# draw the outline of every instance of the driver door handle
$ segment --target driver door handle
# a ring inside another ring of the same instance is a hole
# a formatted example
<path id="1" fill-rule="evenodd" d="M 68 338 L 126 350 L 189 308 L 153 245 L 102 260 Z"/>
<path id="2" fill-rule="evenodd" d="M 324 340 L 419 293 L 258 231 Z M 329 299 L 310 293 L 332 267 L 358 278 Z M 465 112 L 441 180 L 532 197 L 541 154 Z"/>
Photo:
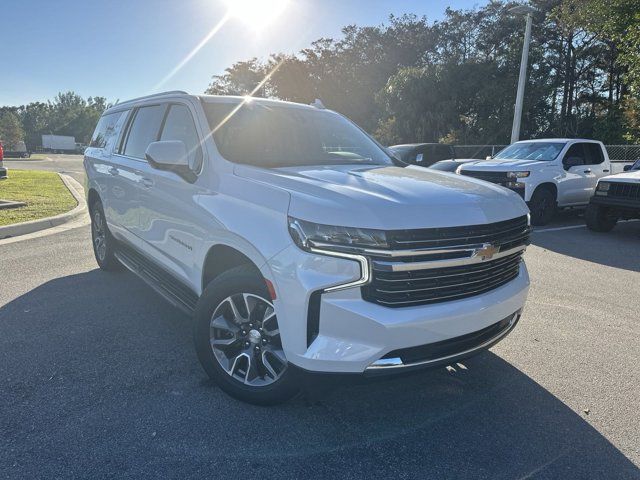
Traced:
<path id="1" fill-rule="evenodd" d="M 584 170 L 584 173 L 591 173 L 592 171 L 591 169 L 588 169 Z"/>
<path id="2" fill-rule="evenodd" d="M 153 180 L 149 179 L 150 178 L 143 177 L 141 180 L 141 182 L 145 188 L 151 188 L 154 184 Z"/>

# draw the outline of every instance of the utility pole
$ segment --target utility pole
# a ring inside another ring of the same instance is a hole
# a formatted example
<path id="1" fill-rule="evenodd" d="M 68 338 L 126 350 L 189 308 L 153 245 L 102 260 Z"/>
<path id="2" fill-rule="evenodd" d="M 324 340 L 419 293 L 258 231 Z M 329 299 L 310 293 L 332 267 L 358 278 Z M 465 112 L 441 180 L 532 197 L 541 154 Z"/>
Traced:
<path id="1" fill-rule="evenodd" d="M 527 71 L 528 57 L 529 49 L 531 38 L 531 32 L 533 16 L 532 15 L 536 10 L 530 6 L 524 5 L 519 5 L 508 10 L 511 13 L 525 16 L 526 23 L 524 43 L 522 52 L 518 84 L 512 129 L 511 139 L 511 143 L 517 142 L 520 137 L 520 130 Z"/>

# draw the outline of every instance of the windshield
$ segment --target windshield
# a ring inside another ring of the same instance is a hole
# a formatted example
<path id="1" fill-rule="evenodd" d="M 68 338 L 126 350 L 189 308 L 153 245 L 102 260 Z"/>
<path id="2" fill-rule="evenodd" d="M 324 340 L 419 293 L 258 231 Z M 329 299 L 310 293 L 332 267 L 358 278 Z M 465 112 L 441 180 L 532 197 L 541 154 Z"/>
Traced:
<path id="1" fill-rule="evenodd" d="M 318 165 L 359 164 L 392 165 L 393 161 L 377 144 L 355 125 L 337 113 L 324 110 L 269 105 L 247 102 L 242 104 L 232 103 L 208 103 L 203 104 L 216 145 L 221 155 L 229 161 L 269 168 L 292 166 Z"/>
<path id="2" fill-rule="evenodd" d="M 550 161 L 555 160 L 566 144 L 565 143 L 545 142 L 518 142 L 507 147 L 498 153 L 494 158 L 499 159 L 536 160 L 534 161 Z"/>
<path id="3" fill-rule="evenodd" d="M 640 159 L 639 159 L 632 165 L 631 169 L 632 171 L 639 170 L 640 170 Z"/>

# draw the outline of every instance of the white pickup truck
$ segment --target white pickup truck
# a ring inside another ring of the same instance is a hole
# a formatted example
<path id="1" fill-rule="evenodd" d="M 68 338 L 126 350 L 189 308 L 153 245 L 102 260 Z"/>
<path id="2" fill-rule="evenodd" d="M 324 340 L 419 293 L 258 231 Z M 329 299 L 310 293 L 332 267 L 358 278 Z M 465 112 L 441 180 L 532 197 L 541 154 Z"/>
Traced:
<path id="1" fill-rule="evenodd" d="M 612 230 L 619 219 L 640 219 L 640 160 L 637 160 L 633 165 L 625 167 L 623 174 L 607 176 L 599 180 L 595 193 L 590 202 L 585 215 L 586 225 L 593 231 L 606 232 Z"/>
<path id="2" fill-rule="evenodd" d="M 504 186 L 516 192 L 525 200 L 531 212 L 531 224 L 536 225 L 544 225 L 550 222 L 557 208 L 577 207 L 586 206 L 594 193 L 598 179 L 611 174 L 611 164 L 605 147 L 601 142 L 584 139 L 543 139 L 517 142 L 509 146 L 489 160 L 465 163 L 458 168 L 457 173 Z"/>

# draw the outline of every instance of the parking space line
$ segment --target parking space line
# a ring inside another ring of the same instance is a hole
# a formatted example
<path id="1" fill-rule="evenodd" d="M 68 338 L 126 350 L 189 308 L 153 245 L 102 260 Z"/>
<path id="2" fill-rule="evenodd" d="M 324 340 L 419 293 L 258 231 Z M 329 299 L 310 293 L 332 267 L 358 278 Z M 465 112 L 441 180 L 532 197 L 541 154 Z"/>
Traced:
<path id="1" fill-rule="evenodd" d="M 533 233 L 538 233 L 549 232 L 565 230 L 581 228 L 586 228 L 586 225 L 575 225 L 571 226 L 557 227 L 552 228 L 540 229 L 542 230 L 535 229 L 534 228 Z"/>
<path id="2" fill-rule="evenodd" d="M 539 233 L 559 231 L 566 230 L 582 228 L 586 228 L 586 225 L 582 224 L 584 225 L 576 225 L 560 227 L 548 228 L 539 230 L 534 228 L 533 233 Z M 628 223 L 640 221 L 640 220 L 633 219 L 631 220 L 625 220 L 618 222 L 621 223 Z"/>

